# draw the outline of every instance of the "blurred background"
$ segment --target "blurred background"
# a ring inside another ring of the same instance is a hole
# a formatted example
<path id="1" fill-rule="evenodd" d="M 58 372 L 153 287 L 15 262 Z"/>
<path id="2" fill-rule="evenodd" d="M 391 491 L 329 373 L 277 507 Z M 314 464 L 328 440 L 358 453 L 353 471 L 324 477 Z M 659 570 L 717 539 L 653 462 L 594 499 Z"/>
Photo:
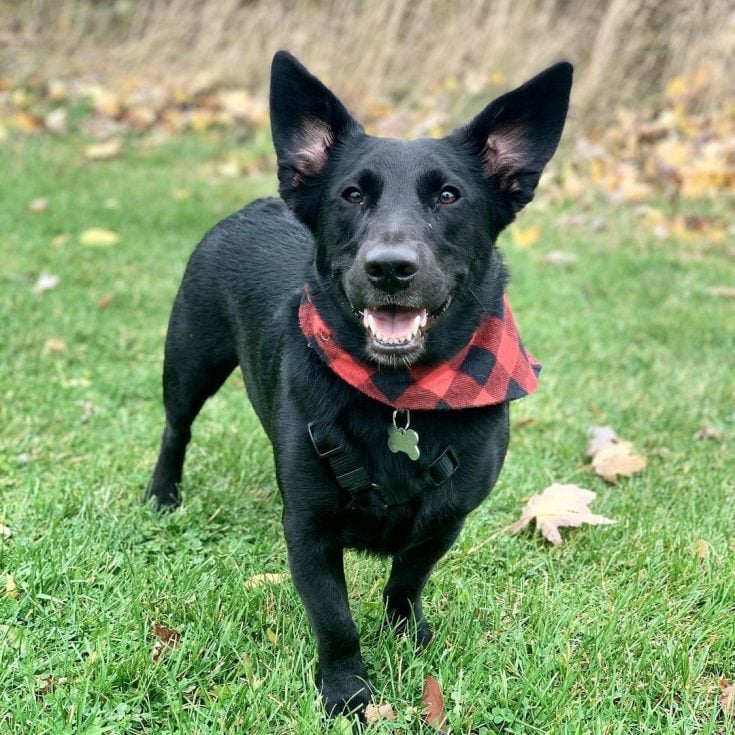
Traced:
<path id="1" fill-rule="evenodd" d="M 730 0 L 593 0 L 584 3 L 565 0 L 508 0 L 335 2 L 330 0 L 37 0 L 0 1 L 0 134 L 78 131 L 105 142 L 126 133 L 171 135 L 190 129 L 201 132 L 230 126 L 244 136 L 267 126 L 267 91 L 270 57 L 277 48 L 288 48 L 336 91 L 374 133 L 400 136 L 439 135 L 478 109 L 493 96 L 521 82 L 556 60 L 568 57 L 577 67 L 569 127 L 574 153 L 555 180 L 569 195 L 578 196 L 591 185 L 618 199 L 642 201 L 659 189 L 666 197 L 711 195 L 735 187 L 735 76 L 730 69 L 735 48 L 735 7 Z M 119 146 L 114 142 L 95 153 L 113 155 Z M 655 228 L 667 226 L 653 215 Z"/>

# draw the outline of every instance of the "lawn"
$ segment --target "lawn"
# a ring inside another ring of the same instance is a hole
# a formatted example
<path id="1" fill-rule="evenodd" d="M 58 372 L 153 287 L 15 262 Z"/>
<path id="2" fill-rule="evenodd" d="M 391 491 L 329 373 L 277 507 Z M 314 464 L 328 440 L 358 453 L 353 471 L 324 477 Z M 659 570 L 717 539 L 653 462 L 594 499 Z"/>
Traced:
<path id="1" fill-rule="evenodd" d="M 288 572 L 270 448 L 244 396 L 241 378 L 234 375 L 202 412 L 189 453 L 182 511 L 160 518 L 139 502 L 155 458 L 162 422 L 160 379 L 162 346 L 168 311 L 189 253 L 200 236 L 223 215 L 276 188 L 272 171 L 236 178 L 218 163 L 243 146 L 232 139 L 191 135 L 155 145 L 133 145 L 113 161 L 85 162 L 79 139 L 30 138 L 0 145 L 0 515 L 13 536 L 0 542 L 0 573 L 9 572 L 16 587 L 0 594 L 0 731 L 5 735 L 136 733 L 172 734 L 349 732 L 349 721 L 325 724 L 314 687 L 314 646 L 303 610 L 290 580 L 246 584 L 255 574 Z M 392 703 L 398 721 L 371 726 L 372 732 L 432 732 L 420 723 L 421 691 L 427 673 L 443 685 L 451 733 L 735 733 L 718 706 L 721 678 L 735 679 L 735 339 L 735 302 L 709 292 L 712 286 L 733 286 L 733 246 L 699 237 L 657 240 L 632 206 L 553 204 L 542 196 L 522 217 L 522 226 L 539 225 L 542 237 L 531 248 L 519 248 L 507 233 L 500 238 L 512 270 L 511 299 L 526 343 L 544 365 L 539 392 L 513 406 L 514 431 L 505 470 L 490 499 L 471 517 L 459 542 L 439 565 L 427 588 L 426 607 L 437 637 L 421 658 L 381 623 L 380 592 L 387 568 L 384 561 L 348 554 L 347 571 L 354 613 L 380 701 Z M 617 520 L 616 525 L 564 531 L 565 543 L 555 549 L 529 530 L 515 537 L 505 532 L 527 499 L 552 482 L 574 482 L 599 493 L 591 509 Z M 610 487 L 589 471 L 584 454 L 587 429 L 608 423 L 649 457 L 645 471 Z M 105 247 L 84 247 L 78 236 L 92 226 L 118 232 L 121 242 Z M 153 660 L 155 622 L 179 632 L 180 644 Z M 548 265 L 542 256 L 554 249 L 577 255 L 576 268 Z M 689 203 L 689 210 L 723 216 L 732 202 Z M 32 287 L 42 272 L 60 277 L 57 287 L 37 294 Z M 694 439 L 703 425 L 723 432 L 720 441 Z M 28 212 L 29 201 L 47 198 L 45 211 Z"/>

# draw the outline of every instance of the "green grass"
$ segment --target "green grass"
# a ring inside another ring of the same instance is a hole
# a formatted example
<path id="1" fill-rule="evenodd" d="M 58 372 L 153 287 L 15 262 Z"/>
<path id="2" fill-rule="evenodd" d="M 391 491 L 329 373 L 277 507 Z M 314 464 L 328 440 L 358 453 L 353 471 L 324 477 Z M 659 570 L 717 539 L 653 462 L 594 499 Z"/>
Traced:
<path id="1" fill-rule="evenodd" d="M 254 573 L 287 571 L 270 449 L 244 397 L 240 378 L 233 377 L 199 417 L 188 460 L 183 511 L 159 518 L 140 504 L 161 431 L 160 373 L 162 345 L 168 310 L 189 253 L 205 230 L 243 202 L 274 190 L 272 173 L 251 179 L 220 179 L 214 162 L 236 147 L 234 140 L 191 137 L 153 147 L 133 147 L 118 161 L 84 163 L 81 141 L 28 140 L 0 146 L 0 513 L 14 536 L 0 544 L 0 570 L 13 574 L 18 599 L 0 594 L 0 731 L 5 735 L 136 733 L 347 733 L 348 722 L 325 725 L 314 685 L 314 647 L 304 612 L 290 581 L 248 588 L 245 583 Z M 372 727 L 373 732 L 427 732 L 418 715 L 424 676 L 433 674 L 443 686 L 452 733 L 735 733 L 718 708 L 719 678 L 735 678 L 734 302 L 708 295 L 709 286 L 732 284 L 733 256 L 725 245 L 655 241 L 630 208 L 545 205 L 542 199 L 522 219 L 542 225 L 542 241 L 524 252 L 502 237 L 513 274 L 511 297 L 526 342 L 545 365 L 539 393 L 514 405 L 515 428 L 504 474 L 489 500 L 471 517 L 460 541 L 440 564 L 427 588 L 426 607 L 437 634 L 423 658 L 381 625 L 380 593 L 387 563 L 349 554 L 347 568 L 353 610 L 380 700 L 392 703 L 399 720 Z M 592 509 L 618 520 L 615 526 L 564 531 L 565 545 L 554 549 L 529 531 L 513 538 L 504 532 L 527 498 L 553 481 L 574 482 L 599 492 Z M 583 454 L 588 426 L 608 422 L 649 456 L 648 468 L 614 488 L 589 474 Z M 152 662 L 154 620 L 181 632 L 181 645 Z M 109 248 L 83 248 L 79 232 L 94 226 L 117 230 L 123 240 Z M 578 267 L 568 272 L 539 262 L 539 255 L 559 247 L 579 255 Z M 30 286 L 41 271 L 61 276 L 59 287 L 37 295 Z M 724 431 L 722 442 L 695 441 L 692 435 L 705 423 Z M 45 674 L 67 680 L 45 696 L 37 678 Z M 30 215 L 26 204 L 35 197 L 49 197 L 48 210 Z M 711 544 L 705 561 L 692 552 L 699 538 Z M 67 351 L 46 353 L 48 339 L 64 340 Z M 182 200 L 171 193 L 183 187 L 191 196 Z M 603 232 L 587 225 L 602 216 Z M 724 213 L 731 201 L 709 205 Z"/>

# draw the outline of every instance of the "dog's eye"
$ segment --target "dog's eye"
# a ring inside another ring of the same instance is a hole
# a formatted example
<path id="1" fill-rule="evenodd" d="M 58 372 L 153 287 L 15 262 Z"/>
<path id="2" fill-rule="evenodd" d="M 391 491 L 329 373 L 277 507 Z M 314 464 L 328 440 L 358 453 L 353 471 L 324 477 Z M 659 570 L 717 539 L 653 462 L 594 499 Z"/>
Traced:
<path id="1" fill-rule="evenodd" d="M 363 201 L 363 193 L 356 187 L 352 186 L 345 189 L 342 193 L 342 197 L 347 201 L 352 204 L 361 204 Z"/>
<path id="2" fill-rule="evenodd" d="M 439 196 L 439 202 L 442 204 L 452 204 L 456 202 L 460 197 L 459 191 L 455 188 L 450 186 L 445 186 L 442 190 Z"/>

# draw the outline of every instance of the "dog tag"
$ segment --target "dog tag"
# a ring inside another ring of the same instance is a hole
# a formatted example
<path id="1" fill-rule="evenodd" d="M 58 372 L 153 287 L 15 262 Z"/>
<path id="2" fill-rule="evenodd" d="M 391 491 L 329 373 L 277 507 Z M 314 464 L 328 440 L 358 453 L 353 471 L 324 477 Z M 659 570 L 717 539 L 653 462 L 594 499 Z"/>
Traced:
<path id="1" fill-rule="evenodd" d="M 420 454 L 420 450 L 418 444 L 419 436 L 416 431 L 409 428 L 410 422 L 410 412 L 405 409 L 406 417 L 406 424 L 403 428 L 398 426 L 396 420 L 398 409 L 393 414 L 392 424 L 388 426 L 388 446 L 391 452 L 396 453 L 403 452 L 413 461 L 419 460 Z"/>

